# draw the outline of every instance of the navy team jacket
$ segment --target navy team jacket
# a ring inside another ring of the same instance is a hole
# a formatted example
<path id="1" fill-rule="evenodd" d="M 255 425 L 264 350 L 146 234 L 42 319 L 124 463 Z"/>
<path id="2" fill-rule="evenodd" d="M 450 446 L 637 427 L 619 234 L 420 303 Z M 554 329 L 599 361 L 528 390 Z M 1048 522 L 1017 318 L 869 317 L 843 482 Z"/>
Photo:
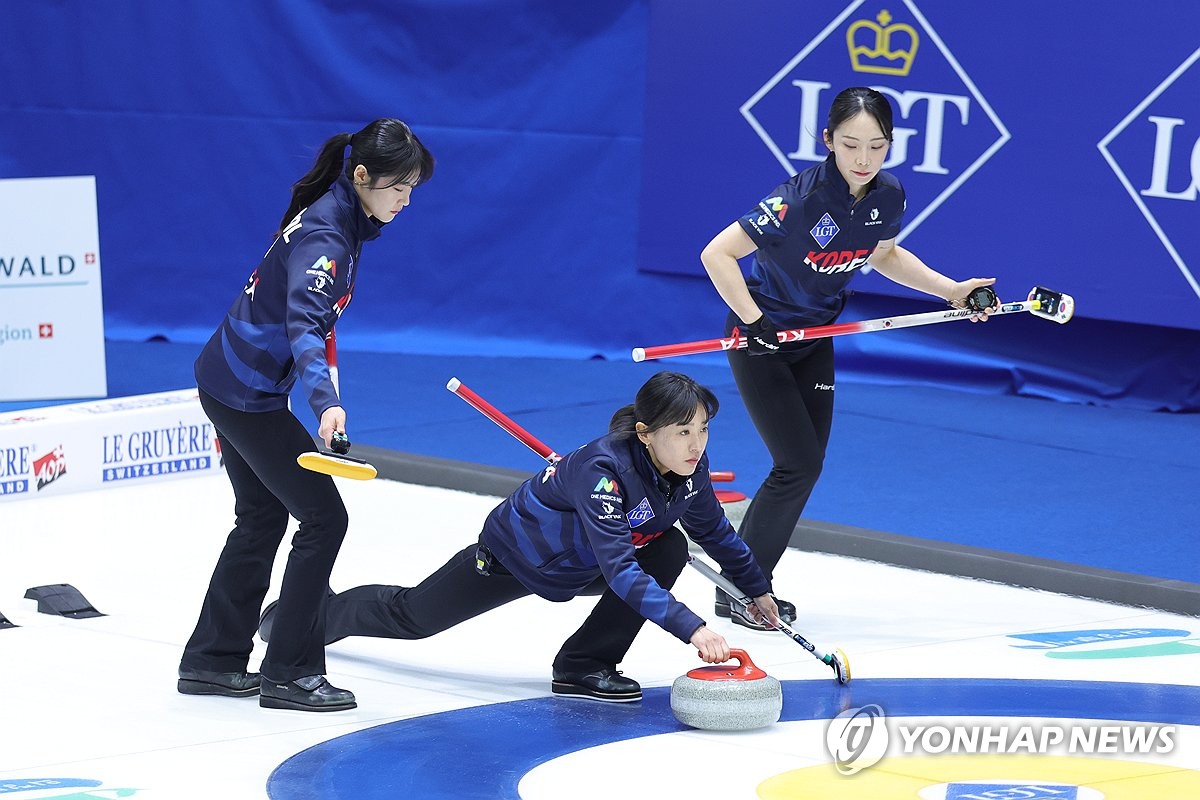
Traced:
<path id="1" fill-rule="evenodd" d="M 203 349 L 194 366 L 198 386 L 226 406 L 251 413 L 285 409 L 293 386 L 299 377 L 305 397 L 318 419 L 325 410 L 339 403 L 325 356 L 324 341 L 352 296 L 362 243 L 380 236 L 380 223 L 367 216 L 350 181 L 342 174 L 326 193 L 293 219 L 274 242 L 229 309 L 225 319 Z"/>
<path id="2" fill-rule="evenodd" d="M 872 181 L 864 197 L 855 203 L 831 153 L 823 163 L 810 167 L 775 188 L 772 193 L 738 221 L 758 248 L 746 283 L 754 299 L 769 320 L 781 330 L 828 324 L 836 319 L 845 304 L 844 290 L 851 277 L 865 264 L 879 242 L 894 238 L 899 234 L 905 206 L 905 191 L 892 174 L 880 171 Z"/>
<path id="3" fill-rule="evenodd" d="M 707 453 L 701 459 L 693 475 L 665 480 L 658 474 L 641 442 L 635 437 L 624 439 L 609 435 L 589 443 L 525 482 L 487 517 L 480 540 L 525 587 L 547 600 L 564 601 L 574 597 L 601 573 L 611 589 L 639 613 L 685 642 L 705 622 L 640 569 L 634 552 L 637 546 L 648 543 L 677 522 L 725 570 L 732 581 L 748 595 L 758 597 L 771 588 L 753 555 L 731 526 L 711 486 Z"/>

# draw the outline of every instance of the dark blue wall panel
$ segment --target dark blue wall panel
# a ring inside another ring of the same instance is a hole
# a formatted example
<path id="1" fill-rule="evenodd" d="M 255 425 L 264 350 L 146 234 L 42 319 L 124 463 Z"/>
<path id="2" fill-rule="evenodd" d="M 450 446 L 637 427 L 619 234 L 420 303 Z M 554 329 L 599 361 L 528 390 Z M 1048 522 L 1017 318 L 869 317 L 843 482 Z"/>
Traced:
<path id="1" fill-rule="evenodd" d="M 845 368 L 952 384 L 961 382 L 1071 400 L 1176 409 L 1200 407 L 1200 298 L 1096 145 L 1194 53 L 1200 5 L 1182 0 L 1146 7 L 1120 2 L 1049 4 L 1015 0 L 966 7 L 951 0 L 744 2 L 705 0 L 415 0 L 358 2 L 191 0 L 169 3 L 60 0 L 0 6 L 0 176 L 97 175 L 106 329 L 109 338 L 199 341 L 207 336 L 269 243 L 291 188 L 326 137 L 384 115 L 407 119 L 438 158 L 438 172 L 379 241 L 365 250 L 358 293 L 338 332 L 344 348 L 420 352 L 506 352 L 627 358 L 631 347 L 710 337 L 719 333 L 725 308 L 702 273 L 697 254 L 709 237 L 787 173 L 738 108 L 797 54 L 827 31 L 795 77 L 839 84 L 861 77 L 846 65 L 845 27 L 885 10 L 923 36 L 909 86 L 889 77 L 898 90 L 952 92 L 962 79 L 924 26 L 933 29 L 1011 135 L 905 239 L 905 244 L 951 275 L 996 274 L 1007 297 L 1041 283 L 1076 294 L 1082 318 L 1062 328 L 995 321 L 981 334 L 903 332 L 840 347 Z M 1141 197 L 1188 265 L 1200 260 L 1196 205 L 1188 196 L 1200 115 L 1200 66 L 1185 68 L 1109 148 L 1137 189 L 1147 183 L 1155 147 L 1147 117 L 1178 118 L 1165 185 L 1179 198 Z M 1000 135 L 974 99 L 968 127 L 946 121 L 945 164 L 959 171 Z M 848 312 L 862 316 L 931 309 L 870 274 L 854 284 L 866 293 Z M 953 181 L 953 174 L 904 175 L 913 206 L 927 205 Z M 762 118 L 780 126 L 795 112 L 793 95 L 764 100 Z M 912 126 L 911 149 L 924 148 L 928 117 Z"/>

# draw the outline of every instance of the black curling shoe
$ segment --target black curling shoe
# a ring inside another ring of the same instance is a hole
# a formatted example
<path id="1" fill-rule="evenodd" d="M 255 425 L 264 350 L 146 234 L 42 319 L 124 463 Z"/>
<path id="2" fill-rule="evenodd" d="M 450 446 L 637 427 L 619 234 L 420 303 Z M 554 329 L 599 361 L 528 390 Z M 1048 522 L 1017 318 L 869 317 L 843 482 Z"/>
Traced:
<path id="1" fill-rule="evenodd" d="M 321 712 L 349 710 L 358 707 L 352 692 L 334 687 L 322 675 L 313 675 L 282 683 L 265 678 L 261 681 L 260 694 L 260 706 L 266 708 Z"/>
<path id="2" fill-rule="evenodd" d="M 553 693 L 562 696 L 595 700 L 605 702 L 633 702 L 643 699 L 640 684 L 632 679 L 626 678 L 613 668 L 606 667 L 589 673 L 564 673 L 556 671 L 553 675 L 552 688 Z"/>
<path id="3" fill-rule="evenodd" d="M 714 613 L 719 617 L 730 618 L 733 623 L 752 630 L 763 631 L 769 631 L 775 629 L 757 622 L 737 603 L 732 603 L 726 597 L 715 602 Z M 796 608 L 794 604 L 772 596 L 775 600 L 778 610 L 780 619 L 786 624 L 790 625 L 796 621 Z"/>
<path id="4" fill-rule="evenodd" d="M 178 693 L 192 695 L 212 695 L 232 697 L 246 697 L 259 694 L 261 676 L 257 673 L 242 672 L 220 672 L 187 668 L 182 666 L 178 670 Z"/>

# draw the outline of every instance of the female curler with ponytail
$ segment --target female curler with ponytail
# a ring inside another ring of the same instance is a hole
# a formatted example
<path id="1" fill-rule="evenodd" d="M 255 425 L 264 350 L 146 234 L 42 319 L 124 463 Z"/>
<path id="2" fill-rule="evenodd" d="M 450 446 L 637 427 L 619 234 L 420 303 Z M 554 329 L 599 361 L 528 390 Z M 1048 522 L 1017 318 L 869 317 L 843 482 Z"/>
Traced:
<path id="1" fill-rule="evenodd" d="M 184 694 L 259 695 L 262 706 L 310 711 L 333 711 L 356 707 L 353 693 L 333 687 L 325 679 L 323 608 L 328 579 L 348 526 L 347 510 L 331 477 L 299 467 L 296 457 L 313 449 L 313 437 L 288 406 L 291 393 L 306 400 L 319 423 L 317 433 L 328 448 L 336 436 L 345 452 L 346 418 L 326 356 L 326 343 L 353 293 L 363 243 L 375 239 L 409 202 L 413 189 L 433 176 L 434 158 L 407 125 L 398 119 L 377 119 L 356 133 L 340 133 L 324 141 L 310 170 L 293 185 L 291 200 L 271 246 L 237 294 L 224 319 L 196 359 L 195 374 L 201 404 L 214 427 L 235 497 L 235 525 L 218 560 L 195 628 L 180 662 L 178 690 Z M 291 516 L 300 522 L 288 559 L 277 609 L 276 636 L 268 646 L 259 675 L 246 670 L 273 564 Z"/>
<path id="2" fill-rule="evenodd" d="M 373 121 L 357 133 L 339 133 L 327 140 L 322 146 L 311 169 L 293 185 L 291 202 L 280 223 L 279 232 L 283 231 L 293 218 L 328 190 L 341 174 L 352 180 L 359 164 L 371 178 L 370 188 L 386 189 L 405 182 L 411 189 L 432 177 L 434 166 L 433 158 L 405 123 L 397 119 L 384 118 Z M 348 145 L 351 149 L 348 155 L 344 152 Z"/>

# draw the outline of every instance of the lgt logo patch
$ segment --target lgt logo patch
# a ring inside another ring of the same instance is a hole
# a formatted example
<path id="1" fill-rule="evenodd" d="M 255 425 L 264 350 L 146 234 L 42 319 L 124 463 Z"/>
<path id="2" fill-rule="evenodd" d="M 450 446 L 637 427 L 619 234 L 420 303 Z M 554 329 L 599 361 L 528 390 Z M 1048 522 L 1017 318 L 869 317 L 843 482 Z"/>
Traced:
<path id="1" fill-rule="evenodd" d="M 639 525 L 654 517 L 654 513 L 648 498 L 643 498 L 643 500 L 632 510 L 626 514 L 627 519 L 631 527 Z"/>
<path id="2" fill-rule="evenodd" d="M 821 248 L 824 249 L 840 230 L 828 212 L 827 211 L 810 231 L 810 233 Z"/>

